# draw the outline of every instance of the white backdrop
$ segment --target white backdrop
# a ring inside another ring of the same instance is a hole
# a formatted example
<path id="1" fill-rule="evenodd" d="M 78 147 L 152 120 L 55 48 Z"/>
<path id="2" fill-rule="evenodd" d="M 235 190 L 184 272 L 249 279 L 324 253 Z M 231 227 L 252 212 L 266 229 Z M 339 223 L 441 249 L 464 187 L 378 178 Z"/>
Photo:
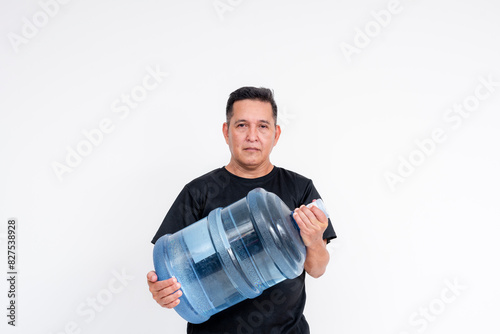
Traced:
<path id="1" fill-rule="evenodd" d="M 331 261 L 325 275 L 317 280 L 307 277 L 308 301 L 306 313 L 313 333 L 373 334 L 456 333 L 499 332 L 497 318 L 500 308 L 498 257 L 500 162 L 498 151 L 500 91 L 500 7 L 497 1 L 431 1 L 391 0 L 369 1 L 255 1 L 233 0 L 155 1 L 2 0 L 0 14 L 0 162 L 1 267 L 7 272 L 7 220 L 13 217 L 18 220 L 18 267 L 16 328 L 7 325 L 8 281 L 0 280 L 2 333 L 185 333 L 185 323 L 175 312 L 158 307 L 149 294 L 145 276 L 152 267 L 152 237 L 184 183 L 229 161 L 229 153 L 221 132 L 227 94 L 244 85 L 266 86 L 275 91 L 283 134 L 272 155 L 273 163 L 312 178 L 329 208 L 339 238 L 330 244 Z"/>

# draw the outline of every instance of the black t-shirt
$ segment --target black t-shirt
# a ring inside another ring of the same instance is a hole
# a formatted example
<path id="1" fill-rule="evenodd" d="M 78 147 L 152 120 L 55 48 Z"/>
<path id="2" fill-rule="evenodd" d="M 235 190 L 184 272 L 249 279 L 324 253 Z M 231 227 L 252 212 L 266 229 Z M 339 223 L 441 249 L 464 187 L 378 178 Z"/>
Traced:
<path id="1" fill-rule="evenodd" d="M 171 207 L 152 241 L 154 243 L 162 236 L 168 233 L 172 234 L 205 217 L 214 209 L 220 207 L 225 207 L 243 198 L 253 189 L 260 187 L 279 196 L 288 207 L 292 210 L 303 204 L 307 204 L 320 197 L 311 180 L 293 172 L 275 166 L 270 173 L 262 177 L 251 179 L 242 178 L 232 174 L 223 167 L 214 170 L 188 183 L 181 192 Z M 247 299 L 214 315 L 204 323 L 198 324 L 188 323 L 187 333 L 248 334 L 253 333 L 280 334 L 289 333 L 305 334 L 309 333 L 309 327 L 303 313 L 306 299 L 305 286 L 305 270 L 300 276 L 294 279 L 288 279 L 263 291 L 261 295 L 253 299 Z M 330 221 L 322 237 L 328 241 L 337 237 Z"/>

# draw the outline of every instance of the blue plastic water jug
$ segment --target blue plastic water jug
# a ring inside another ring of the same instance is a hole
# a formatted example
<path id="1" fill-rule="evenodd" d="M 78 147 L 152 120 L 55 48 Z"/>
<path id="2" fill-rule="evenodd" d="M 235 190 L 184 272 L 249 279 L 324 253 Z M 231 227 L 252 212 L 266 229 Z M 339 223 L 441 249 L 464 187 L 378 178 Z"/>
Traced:
<path id="1" fill-rule="evenodd" d="M 185 320 L 195 324 L 204 322 L 213 315 L 245 299 L 257 297 L 264 290 L 288 278 L 293 279 L 302 273 L 306 254 L 306 249 L 301 239 L 298 227 L 292 217 L 293 213 L 278 196 L 261 188 L 256 188 L 248 193 L 246 197 L 224 208 L 218 208 L 211 211 L 208 216 L 189 226 L 175 233 L 162 236 L 155 244 L 153 253 L 154 265 L 159 280 L 165 280 L 175 276 L 181 286 L 182 294 L 179 305 L 174 308 Z M 328 216 L 322 201 L 320 199 L 310 204 L 317 206 Z"/>

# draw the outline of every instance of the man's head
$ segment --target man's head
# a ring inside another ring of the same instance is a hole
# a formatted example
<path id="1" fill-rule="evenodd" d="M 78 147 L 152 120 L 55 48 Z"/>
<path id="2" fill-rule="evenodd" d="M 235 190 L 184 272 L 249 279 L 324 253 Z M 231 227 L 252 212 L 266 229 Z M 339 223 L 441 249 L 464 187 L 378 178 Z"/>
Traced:
<path id="1" fill-rule="evenodd" d="M 262 174 L 264 175 L 271 170 L 273 166 L 270 162 L 270 155 L 273 148 L 277 143 L 281 133 L 280 126 L 276 124 L 277 114 L 277 108 L 271 90 L 265 88 L 243 87 L 232 93 L 229 98 L 226 111 L 227 121 L 223 125 L 223 133 L 231 153 L 231 160 L 226 168 L 236 174 L 240 173 L 240 176 L 244 176 L 248 172 L 254 176 Z"/>
<path id="2" fill-rule="evenodd" d="M 274 122 L 274 126 L 278 125 L 277 124 L 277 106 L 274 97 L 273 93 L 270 89 L 261 87 L 262 88 L 250 87 L 242 87 L 238 89 L 231 93 L 227 102 L 226 109 L 226 121 L 229 125 L 231 119 L 233 115 L 233 107 L 234 103 L 238 101 L 247 99 L 251 100 L 255 100 L 270 103 L 272 109 Z"/>

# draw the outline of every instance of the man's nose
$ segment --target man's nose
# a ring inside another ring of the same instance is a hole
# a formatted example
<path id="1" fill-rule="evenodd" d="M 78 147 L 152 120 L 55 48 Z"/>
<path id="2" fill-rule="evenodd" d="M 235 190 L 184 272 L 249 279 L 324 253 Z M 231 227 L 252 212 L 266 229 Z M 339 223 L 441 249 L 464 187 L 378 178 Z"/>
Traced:
<path id="1" fill-rule="evenodd" d="M 255 141 L 259 138 L 258 137 L 257 127 L 253 126 L 250 126 L 248 132 L 247 136 L 247 140 L 251 141 Z"/>

